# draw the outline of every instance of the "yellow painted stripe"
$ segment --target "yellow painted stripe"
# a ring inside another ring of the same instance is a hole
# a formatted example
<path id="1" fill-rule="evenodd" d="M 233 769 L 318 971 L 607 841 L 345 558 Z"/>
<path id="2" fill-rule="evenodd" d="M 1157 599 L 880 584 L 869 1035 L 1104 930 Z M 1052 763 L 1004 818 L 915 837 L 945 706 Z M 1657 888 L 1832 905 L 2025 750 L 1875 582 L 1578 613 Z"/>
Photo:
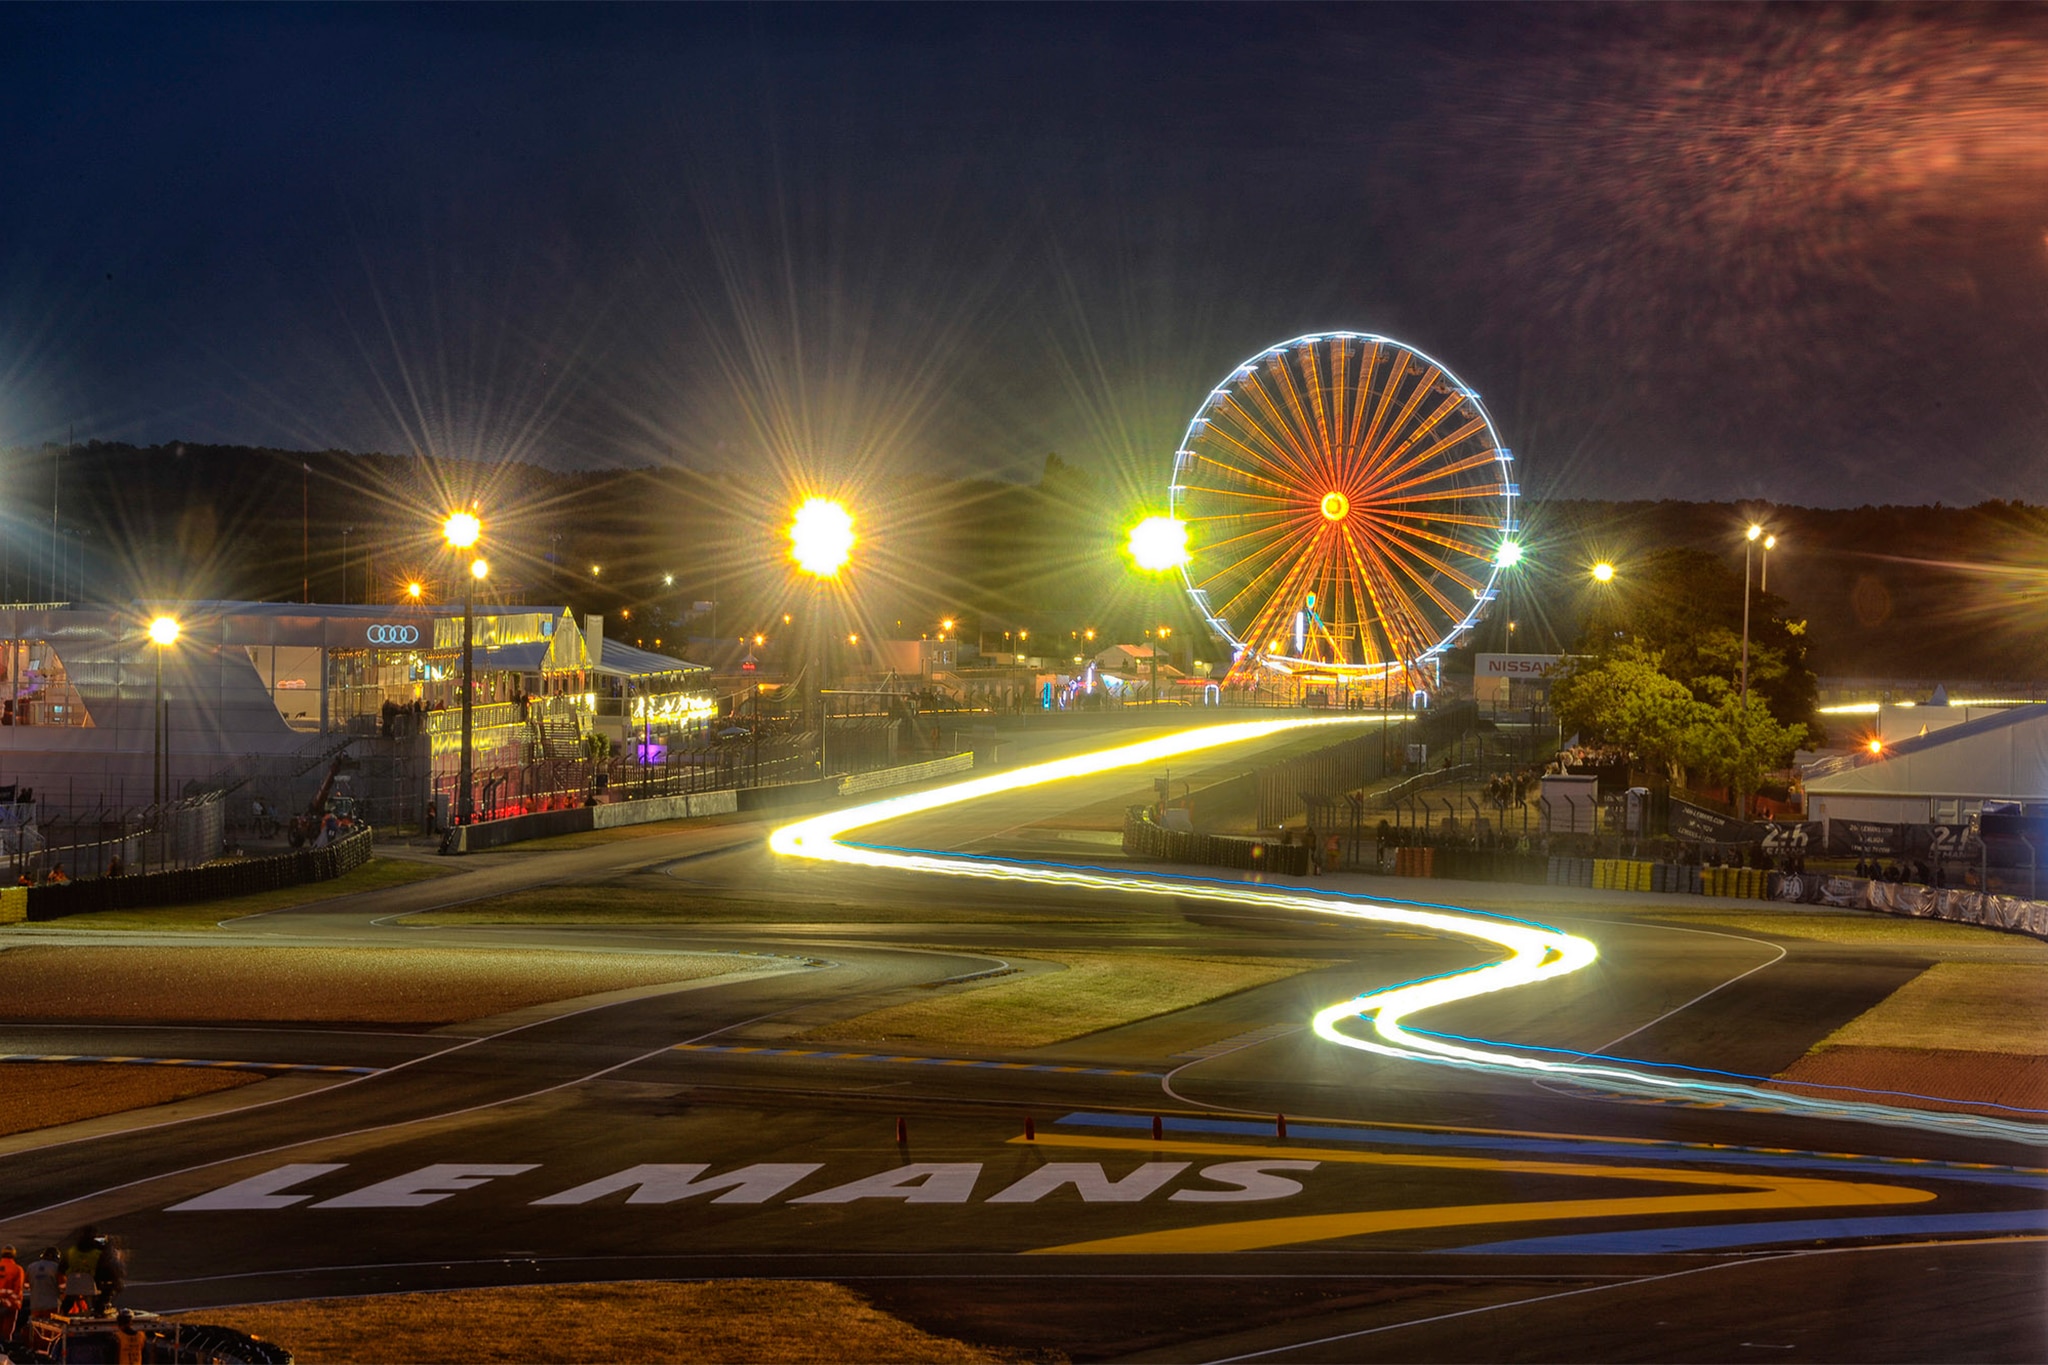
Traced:
<path id="1" fill-rule="evenodd" d="M 1516 1173 L 1721 1187 L 1716 1193 L 1372 1210 L 1260 1219 L 1134 1234 L 1034 1249 L 1026 1254 L 1195 1254 L 1248 1251 L 1392 1231 L 1555 1220 L 1919 1203 L 1935 1199 L 1934 1193 L 1911 1188 L 1758 1173 L 1709 1172 L 1677 1168 L 1621 1166 L 1285 1146 L 1250 1146 L 1197 1142 L 1039 1134 L 1036 1146 L 1275 1160 L 1310 1159 L 1335 1163 Z"/>

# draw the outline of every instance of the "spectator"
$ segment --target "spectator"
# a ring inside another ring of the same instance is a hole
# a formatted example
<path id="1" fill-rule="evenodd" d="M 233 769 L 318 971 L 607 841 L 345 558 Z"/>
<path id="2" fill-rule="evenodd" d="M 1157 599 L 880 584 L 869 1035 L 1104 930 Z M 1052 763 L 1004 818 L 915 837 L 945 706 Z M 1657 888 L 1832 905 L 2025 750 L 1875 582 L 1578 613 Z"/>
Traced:
<path id="1" fill-rule="evenodd" d="M 16 1249 L 10 1245 L 0 1248 L 0 1350 L 5 1350 L 7 1343 L 13 1341 L 26 1287 L 26 1275 L 16 1256 Z"/>
<path id="2" fill-rule="evenodd" d="M 87 1313 L 100 1292 L 96 1278 L 99 1264 L 105 1252 L 105 1244 L 94 1226 L 88 1225 L 78 1232 L 72 1245 L 66 1247 L 61 1254 L 63 1311 L 73 1315 Z"/>
<path id="3" fill-rule="evenodd" d="M 47 1319 L 61 1308 L 63 1272 L 58 1250 L 54 1247 L 45 1247 L 25 1269 L 30 1319 Z"/>

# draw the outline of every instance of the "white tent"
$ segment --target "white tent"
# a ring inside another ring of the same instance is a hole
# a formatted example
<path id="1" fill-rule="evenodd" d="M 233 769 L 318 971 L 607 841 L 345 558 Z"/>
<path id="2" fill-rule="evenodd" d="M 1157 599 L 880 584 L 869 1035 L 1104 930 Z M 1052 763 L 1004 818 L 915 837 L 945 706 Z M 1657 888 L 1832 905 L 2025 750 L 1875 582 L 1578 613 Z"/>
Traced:
<path id="1" fill-rule="evenodd" d="M 1805 768 L 1805 785 L 1810 819 L 1853 819 L 1915 824 L 1958 822 L 1990 800 L 2048 804 L 2048 703 L 2011 708 L 1885 745 L 1879 753 L 1859 752 L 1820 760 Z"/>

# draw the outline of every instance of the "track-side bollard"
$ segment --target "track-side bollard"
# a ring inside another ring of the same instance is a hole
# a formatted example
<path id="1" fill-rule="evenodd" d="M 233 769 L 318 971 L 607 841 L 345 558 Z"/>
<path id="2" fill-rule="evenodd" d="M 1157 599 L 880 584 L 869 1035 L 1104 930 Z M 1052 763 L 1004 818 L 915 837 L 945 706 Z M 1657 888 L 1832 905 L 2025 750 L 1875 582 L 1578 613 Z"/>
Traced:
<path id="1" fill-rule="evenodd" d="M 1025 1142 L 1035 1141 L 1035 1123 L 1032 1116 L 1026 1115 L 1023 1121 L 1023 1134 Z"/>
<path id="2" fill-rule="evenodd" d="M 1288 1137 L 1287 1122 L 1284 1114 L 1276 1114 L 1276 1138 L 1283 1139 Z"/>
<path id="3" fill-rule="evenodd" d="M 896 1119 L 895 1128 L 895 1140 L 898 1145 L 907 1144 L 907 1120 L 900 1116 Z"/>
<path id="4" fill-rule="evenodd" d="M 1160 1116 L 1154 1115 L 1151 1120 L 1151 1136 L 1154 1141 L 1160 1141 L 1163 1137 L 1163 1122 Z"/>

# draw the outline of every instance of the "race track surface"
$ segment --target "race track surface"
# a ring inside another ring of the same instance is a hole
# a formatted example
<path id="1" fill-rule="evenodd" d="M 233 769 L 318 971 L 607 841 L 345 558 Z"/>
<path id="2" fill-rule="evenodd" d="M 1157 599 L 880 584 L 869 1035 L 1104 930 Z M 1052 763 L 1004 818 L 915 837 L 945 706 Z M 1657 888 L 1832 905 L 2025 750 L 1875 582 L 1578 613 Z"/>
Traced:
<path id="1" fill-rule="evenodd" d="M 105 944 L 162 958 L 165 946 L 714 954 L 731 969 L 443 1025 L 128 1019 L 0 1022 L 0 1054 L 268 1062 L 272 1078 L 203 1100 L 0 1139 L 0 1239 L 34 1247 L 94 1221 L 132 1248 L 131 1303 L 161 1309 L 434 1287 L 584 1279 L 743 1275 L 838 1278 L 932 1331 L 1092 1359 L 1429 1360 L 2034 1359 L 2048 1357 L 2048 1115 L 1934 1113 L 1879 1095 L 1792 1096 L 1766 1081 L 1927 965 L 1911 948 L 1789 940 L 1657 919 L 1640 896 L 1514 887 L 1543 912 L 1483 915 L 1501 888 L 1361 876 L 1294 880 L 1126 864 L 1110 843 L 1061 831 L 1062 815 L 1146 796 L 1160 764 L 1249 763 L 1274 736 L 912 809 L 837 836 L 854 861 L 776 832 L 835 807 L 544 852 L 514 850 L 467 859 L 461 874 L 235 921 L 208 935 L 22 928 L 0 944 Z M 1299 958 L 1307 970 L 1207 1003 L 1031 1049 L 803 1038 L 882 1006 L 947 996 L 1055 965 L 1033 951 Z M 406 916 L 528 889 L 609 883 L 673 888 L 701 916 L 657 924 L 422 925 Z M 1501 988 L 1387 1006 L 1402 983 L 1478 980 Z"/>

